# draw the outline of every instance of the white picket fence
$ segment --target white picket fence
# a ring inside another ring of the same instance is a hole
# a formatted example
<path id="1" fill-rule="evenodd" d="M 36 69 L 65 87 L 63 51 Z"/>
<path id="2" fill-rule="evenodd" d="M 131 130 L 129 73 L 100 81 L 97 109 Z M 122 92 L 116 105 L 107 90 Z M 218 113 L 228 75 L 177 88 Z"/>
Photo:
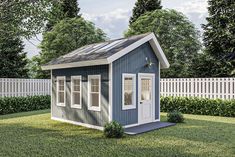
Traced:
<path id="1" fill-rule="evenodd" d="M 18 79 L 4 78 L 0 78 L 0 97 L 5 97 L 20 96 L 24 96 L 43 95 L 50 95 L 50 83 L 51 83 L 50 79 Z"/>
<path id="2" fill-rule="evenodd" d="M 199 97 L 215 99 L 215 98 L 228 99 L 235 99 L 235 78 L 175 78 L 173 79 L 161 79 L 160 87 L 161 95 L 164 96 L 176 96 L 195 97 Z"/>
<path id="3" fill-rule="evenodd" d="M 173 79 L 161 79 L 160 84 L 160 88 L 161 96 L 174 96 L 197 97 L 210 98 L 215 99 L 213 98 L 230 99 L 235 99 L 235 78 L 175 78 Z M 50 95 L 50 91 L 51 79 L 18 79 L 0 78 L 0 97 L 22 96 L 43 95 Z"/>

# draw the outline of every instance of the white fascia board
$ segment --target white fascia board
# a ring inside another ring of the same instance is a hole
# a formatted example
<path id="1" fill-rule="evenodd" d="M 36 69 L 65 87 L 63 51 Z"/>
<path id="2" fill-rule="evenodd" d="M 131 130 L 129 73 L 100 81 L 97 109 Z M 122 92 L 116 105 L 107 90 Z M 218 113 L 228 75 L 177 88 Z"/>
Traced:
<path id="1" fill-rule="evenodd" d="M 75 62 L 71 63 L 59 64 L 53 65 L 43 66 L 41 67 L 43 71 L 44 70 L 59 69 L 69 68 L 76 67 L 92 66 L 93 65 L 103 65 L 108 64 L 108 63 L 107 59 L 101 59 L 97 60 L 93 60 L 87 61 Z"/>
<path id="2" fill-rule="evenodd" d="M 154 51 L 156 55 L 159 60 L 161 67 L 161 69 L 169 68 L 170 66 L 170 65 L 160 45 L 155 35 L 154 34 L 150 34 L 152 35 L 152 38 L 149 42 Z"/>
<path id="3" fill-rule="evenodd" d="M 147 42 L 149 42 L 155 53 L 155 54 L 159 60 L 159 61 L 161 64 L 161 68 L 168 68 L 170 66 L 168 61 L 159 44 L 154 34 L 152 33 L 139 40 L 127 47 L 111 56 L 107 58 L 108 63 L 111 63 L 116 60 L 130 52 L 138 47 L 143 44 Z"/>

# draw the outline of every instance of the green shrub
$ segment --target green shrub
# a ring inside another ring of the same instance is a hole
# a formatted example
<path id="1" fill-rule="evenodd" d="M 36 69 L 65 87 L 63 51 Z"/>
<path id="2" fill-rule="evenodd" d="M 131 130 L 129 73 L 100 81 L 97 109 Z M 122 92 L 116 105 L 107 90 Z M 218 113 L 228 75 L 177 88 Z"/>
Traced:
<path id="1" fill-rule="evenodd" d="M 182 123 L 184 120 L 183 114 L 182 113 L 177 111 L 172 111 L 174 112 L 169 112 L 167 115 L 167 121 L 169 122 L 178 123 Z"/>
<path id="2" fill-rule="evenodd" d="M 235 117 L 235 100 L 231 100 L 211 99 L 206 98 L 190 97 L 174 97 L 170 96 L 168 97 L 161 97 L 161 111 L 164 112 L 171 112 L 175 110 L 176 110 L 182 113 L 193 114 L 203 115 L 220 116 L 231 117 Z"/>
<path id="3" fill-rule="evenodd" d="M 104 133 L 105 137 L 112 138 L 119 138 L 123 137 L 124 131 L 124 130 L 121 124 L 117 123 L 119 122 L 112 121 L 112 122 L 105 124 L 104 129 Z"/>
<path id="4" fill-rule="evenodd" d="M 0 115 L 8 114 L 13 113 L 29 111 L 45 109 L 49 109 L 50 107 L 50 96 L 29 96 L 25 97 L 0 97 Z"/>

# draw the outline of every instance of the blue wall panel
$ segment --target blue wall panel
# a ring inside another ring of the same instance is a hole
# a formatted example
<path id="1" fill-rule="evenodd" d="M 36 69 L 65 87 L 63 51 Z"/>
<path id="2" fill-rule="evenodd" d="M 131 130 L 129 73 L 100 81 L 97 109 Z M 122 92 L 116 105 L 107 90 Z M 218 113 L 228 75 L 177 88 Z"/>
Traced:
<path id="1" fill-rule="evenodd" d="M 155 73 L 155 119 L 159 119 L 158 111 L 159 113 L 158 107 L 159 109 L 159 77 L 160 79 L 159 70 L 159 64 L 158 60 L 153 51 L 149 43 L 147 42 L 134 50 L 131 52 L 123 56 L 117 60 L 113 62 L 113 111 L 113 120 L 117 121 L 123 125 L 128 125 L 138 123 L 138 105 L 136 104 L 137 109 L 123 110 L 122 109 L 122 74 L 125 73 L 131 73 L 136 74 L 136 89 L 138 89 L 138 73 Z M 147 62 L 146 61 L 146 57 L 155 63 L 150 68 L 145 66 Z M 138 90 L 136 93 L 136 103 L 138 103 Z"/>
<path id="2" fill-rule="evenodd" d="M 108 65 L 102 65 L 98 66 L 92 66 L 86 67 L 72 68 L 53 70 L 52 73 L 52 87 L 53 91 L 52 96 L 52 107 L 51 105 L 52 113 L 52 117 L 60 118 L 63 119 L 68 120 L 85 123 L 99 126 L 103 126 L 106 122 L 108 122 L 109 95 L 108 91 L 109 91 L 109 83 Z M 88 110 L 87 101 L 88 94 L 87 92 L 88 82 L 87 84 L 88 79 L 88 75 L 98 75 L 100 74 L 101 76 L 101 111 L 92 111 Z M 82 109 L 71 108 L 71 76 L 75 76 L 73 75 L 81 75 L 82 77 Z M 64 107 L 60 107 L 56 105 L 56 77 L 59 76 L 66 76 L 66 106 Z"/>

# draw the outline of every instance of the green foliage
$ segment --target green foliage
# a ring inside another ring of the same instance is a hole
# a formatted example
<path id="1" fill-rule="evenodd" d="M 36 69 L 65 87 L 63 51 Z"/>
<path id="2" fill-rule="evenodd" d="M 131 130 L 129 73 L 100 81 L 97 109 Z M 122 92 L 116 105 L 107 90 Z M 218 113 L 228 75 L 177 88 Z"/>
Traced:
<path id="1" fill-rule="evenodd" d="M 131 24 L 135 22 L 140 16 L 147 12 L 157 10 L 155 9 L 160 9 L 162 8 L 161 4 L 161 0 L 137 0 L 137 2 L 136 2 L 132 12 L 132 17 L 130 19 L 129 23 Z"/>
<path id="2" fill-rule="evenodd" d="M 104 41 L 106 36 L 102 30 L 97 28 L 93 25 L 93 23 L 86 21 L 82 18 L 74 18 L 70 19 L 66 19 L 61 21 L 53 27 L 52 31 L 44 33 L 43 36 L 43 40 L 41 43 L 40 47 L 42 50 L 41 54 L 42 63 L 46 63 L 50 61 L 55 58 L 68 53 L 76 49 L 85 45 L 94 43 Z"/>
<path id="3" fill-rule="evenodd" d="M 124 131 L 123 127 L 117 122 L 116 121 L 112 121 L 112 122 L 105 124 L 104 129 L 104 133 L 105 137 L 112 138 L 119 138 L 123 137 Z"/>
<path id="4" fill-rule="evenodd" d="M 25 97 L 0 97 L 0 115 L 8 114 L 13 113 L 29 111 L 35 110 L 48 109 L 50 108 L 50 96 L 29 96 Z"/>
<path id="5" fill-rule="evenodd" d="M 80 9 L 78 6 L 78 4 L 77 0 L 69 0 L 71 1 L 65 0 L 59 0 L 58 2 L 54 3 L 53 4 L 49 13 L 48 22 L 46 26 L 46 31 L 48 31 L 52 30 L 53 26 L 55 25 L 62 20 L 67 18 L 71 18 L 80 17 L 79 13 Z"/>
<path id="6" fill-rule="evenodd" d="M 43 40 L 41 43 L 40 47 L 42 51 L 41 52 L 39 57 L 35 61 L 38 63 L 32 63 L 37 66 L 40 64 L 41 65 L 47 63 L 52 60 L 59 57 L 60 56 L 68 53 L 76 49 L 88 44 L 105 41 L 106 37 L 105 33 L 100 29 L 95 27 L 93 23 L 87 21 L 80 17 L 81 18 L 74 18 L 62 20 L 57 24 L 54 26 L 52 30 L 43 34 Z M 43 72 L 39 72 L 42 70 L 38 69 L 36 70 L 39 74 L 36 75 L 46 74 Z M 49 77 L 49 73 L 47 73 L 45 77 Z"/>
<path id="7" fill-rule="evenodd" d="M 208 10 L 209 16 L 205 19 L 207 19 L 207 24 L 203 25 L 204 33 L 204 37 L 203 39 L 206 50 L 206 53 L 212 57 L 216 62 L 215 66 L 215 67 L 212 68 L 218 68 L 218 73 L 212 75 L 221 76 L 231 76 L 232 72 L 235 68 L 234 64 L 230 64 L 232 63 L 224 59 L 228 54 L 235 53 L 235 20 L 235 1 L 233 0 L 226 0 L 228 1 L 222 0 L 208 0 L 208 6 L 209 4 Z M 223 66 L 217 67 L 216 65 L 218 65 L 219 64 Z M 212 69 L 208 69 L 208 71 L 210 70 Z"/>
<path id="8" fill-rule="evenodd" d="M 231 117 L 235 117 L 235 100 L 231 100 L 211 99 L 205 98 L 189 97 L 161 97 L 161 111 L 166 112 L 171 112 L 175 110 L 176 110 L 183 113 L 192 114 L 204 115 L 219 116 Z"/>
<path id="9" fill-rule="evenodd" d="M 212 56 L 209 54 L 205 52 L 203 52 L 196 57 L 192 59 L 192 64 L 191 64 L 189 69 L 191 69 L 191 76 L 200 77 L 222 77 L 235 76 L 235 73 L 232 73 L 231 70 L 234 67 L 235 63 L 233 66 L 232 62 L 227 62 L 226 60 L 222 59 L 216 59 Z"/>
<path id="10" fill-rule="evenodd" d="M 192 63 L 193 58 L 197 57 L 199 51 L 201 47 L 201 45 L 199 41 L 199 37 L 198 32 L 193 24 L 181 13 L 174 10 L 157 10 L 152 12 L 149 12 L 140 17 L 133 23 L 129 26 L 129 30 L 125 33 L 125 37 L 126 36 L 136 35 L 148 32 L 154 32 L 156 35 L 164 52 L 165 53 L 170 64 L 171 65 L 169 69 L 163 70 L 161 72 L 161 76 L 166 78 L 167 77 L 191 77 L 191 69 L 189 68 Z"/>
<path id="11" fill-rule="evenodd" d="M 1 0 L 0 5 L 0 31 L 1 37 L 14 36 L 24 36 L 25 38 L 29 38 L 39 33 L 43 30 L 46 19 L 47 21 L 48 13 L 48 7 L 49 9 L 52 1 L 53 0 Z"/>
<path id="12" fill-rule="evenodd" d="M 170 122 L 176 123 L 180 123 L 184 122 L 184 117 L 182 113 L 177 111 L 171 111 L 173 112 L 169 112 L 167 115 L 167 121 Z"/>
<path id="13" fill-rule="evenodd" d="M 27 53 L 23 52 L 24 46 L 20 38 L 15 36 L 8 36 L 6 37 L 0 36 L 0 60 L 1 58 L 0 65 L 0 78 L 26 78 L 27 76 L 27 72 L 26 65 L 27 63 L 26 54 Z"/>
<path id="14" fill-rule="evenodd" d="M 46 79 L 46 78 L 50 79 L 50 75 L 48 71 L 42 71 L 41 66 L 42 65 L 40 56 L 38 54 L 37 56 L 33 56 L 32 59 L 29 59 L 27 66 L 28 71 L 29 69 L 28 74 L 29 78 L 38 79 Z"/>

